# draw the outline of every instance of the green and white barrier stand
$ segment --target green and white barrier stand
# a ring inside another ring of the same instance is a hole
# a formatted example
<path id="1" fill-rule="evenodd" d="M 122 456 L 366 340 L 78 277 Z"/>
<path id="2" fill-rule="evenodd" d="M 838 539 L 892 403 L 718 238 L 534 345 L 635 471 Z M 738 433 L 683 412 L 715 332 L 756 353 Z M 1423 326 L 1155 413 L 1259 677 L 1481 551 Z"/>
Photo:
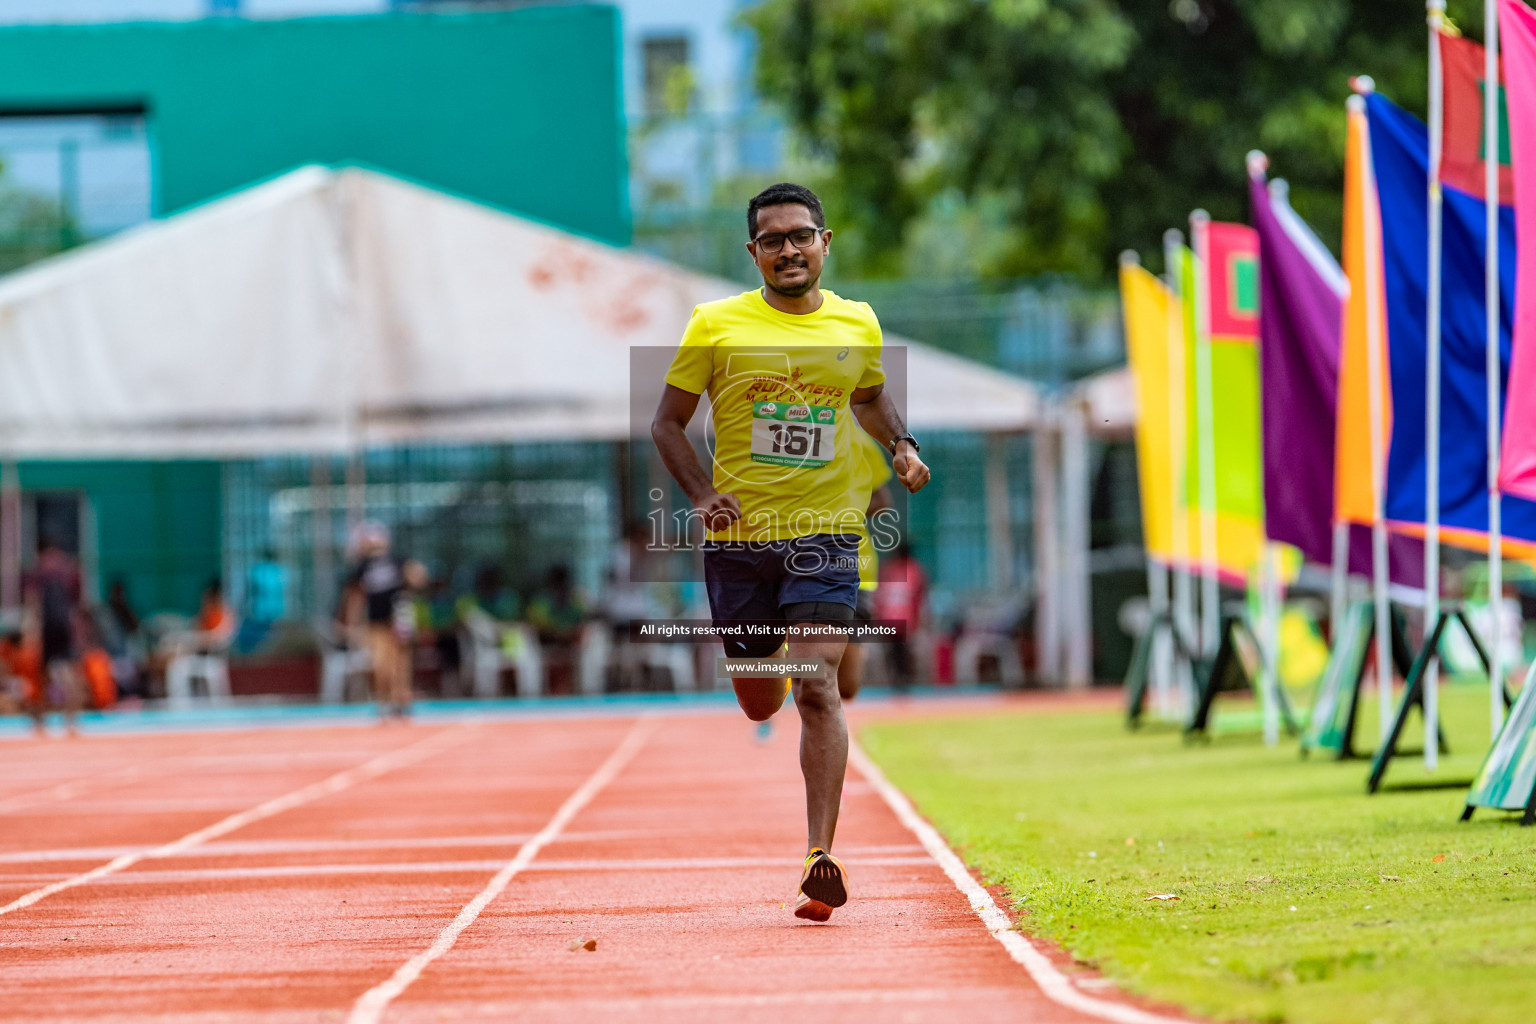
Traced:
<path id="1" fill-rule="evenodd" d="M 1493 745 L 1468 794 L 1461 820 L 1468 821 L 1478 807 L 1524 812 L 1521 821 L 1526 827 L 1536 823 L 1536 663 L 1532 664 L 1518 698 L 1514 702 Z"/>
<path id="2" fill-rule="evenodd" d="M 1300 751 L 1304 757 L 1315 751 L 1332 751 L 1338 760 L 1362 756 L 1354 749 L 1354 736 L 1362 685 L 1375 635 L 1374 601 L 1362 600 L 1349 605 L 1341 623 L 1337 624 L 1327 666 L 1318 686 L 1307 728 L 1302 737 Z M 1406 678 L 1410 674 L 1412 658 L 1399 616 L 1390 615 L 1392 657 L 1398 672 Z"/>
<path id="3" fill-rule="evenodd" d="M 1221 643 L 1215 656 L 1211 661 L 1196 663 L 1197 700 L 1193 713 L 1185 729 L 1185 739 L 1209 735 L 1211 713 L 1218 695 L 1223 692 L 1252 689 L 1257 693 L 1263 662 L 1261 648 L 1247 623 L 1239 616 L 1224 618 Z M 1276 684 L 1274 690 L 1282 722 L 1289 735 L 1297 735 L 1300 731 L 1283 687 Z"/>
<path id="4" fill-rule="evenodd" d="M 1148 692 L 1150 687 L 1153 659 L 1159 640 L 1166 636 L 1175 654 L 1174 669 L 1176 676 L 1183 671 L 1185 665 L 1198 666 L 1199 662 L 1187 642 L 1179 633 L 1171 616 L 1165 613 L 1153 617 L 1147 628 L 1136 640 L 1131 661 L 1125 678 L 1127 701 L 1127 728 L 1138 728 L 1145 712 Z"/>
<path id="5" fill-rule="evenodd" d="M 1490 660 L 1480 639 L 1472 628 L 1461 605 L 1451 605 L 1442 610 L 1423 646 L 1414 660 L 1407 677 L 1405 690 L 1397 708 L 1388 736 L 1375 753 L 1367 787 L 1369 793 L 1377 793 L 1390 761 L 1399 755 L 1397 747 L 1407 723 L 1409 713 L 1416 708 L 1423 714 L 1424 681 L 1429 665 L 1440 658 L 1440 643 L 1445 631 L 1453 622 L 1463 630 L 1474 648 L 1485 672 L 1491 672 Z M 1443 731 L 1437 722 L 1436 738 L 1441 753 L 1449 753 Z M 1503 695 L 1507 708 L 1513 701 L 1512 694 L 1504 687 Z"/>

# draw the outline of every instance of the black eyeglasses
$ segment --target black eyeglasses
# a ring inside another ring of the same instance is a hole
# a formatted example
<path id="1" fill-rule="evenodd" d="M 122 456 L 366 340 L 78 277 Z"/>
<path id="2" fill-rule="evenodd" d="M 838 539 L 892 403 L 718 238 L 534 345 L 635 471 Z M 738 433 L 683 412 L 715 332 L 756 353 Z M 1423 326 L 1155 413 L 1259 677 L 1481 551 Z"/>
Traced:
<path id="1" fill-rule="evenodd" d="M 810 248 L 820 236 L 821 229 L 813 228 L 800 228 L 787 233 L 766 233 L 759 236 L 754 240 L 761 250 L 769 254 L 778 253 L 783 249 L 786 239 L 798 249 L 804 250 Z"/>

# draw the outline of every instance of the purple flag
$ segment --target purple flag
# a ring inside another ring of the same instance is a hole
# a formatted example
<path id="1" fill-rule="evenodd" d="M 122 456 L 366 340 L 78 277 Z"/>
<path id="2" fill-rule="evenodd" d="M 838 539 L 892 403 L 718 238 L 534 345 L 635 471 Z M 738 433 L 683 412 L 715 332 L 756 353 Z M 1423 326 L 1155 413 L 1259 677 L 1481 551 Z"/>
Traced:
<path id="1" fill-rule="evenodd" d="M 1331 254 L 1289 204 L 1283 181 L 1267 186 L 1261 172 L 1249 176 L 1253 223 L 1260 240 L 1260 366 L 1264 470 L 1265 527 L 1269 539 L 1296 546 L 1310 562 L 1327 565 L 1333 561 L 1334 462 L 1338 380 L 1347 278 Z M 1422 587 L 1422 543 L 1396 534 L 1388 539 L 1393 582 Z M 1370 532 L 1368 527 L 1351 526 L 1349 571 L 1366 576 L 1371 572 Z"/>

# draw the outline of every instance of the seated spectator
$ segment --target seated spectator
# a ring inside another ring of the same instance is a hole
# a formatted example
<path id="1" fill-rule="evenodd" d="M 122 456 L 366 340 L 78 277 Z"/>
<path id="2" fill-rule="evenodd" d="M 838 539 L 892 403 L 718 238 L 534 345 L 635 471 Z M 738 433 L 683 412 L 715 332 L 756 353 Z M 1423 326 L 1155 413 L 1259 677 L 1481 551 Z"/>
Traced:
<path id="1" fill-rule="evenodd" d="M 275 623 L 286 616 L 287 608 L 288 570 L 278 561 L 272 549 L 264 549 L 257 561 L 250 566 L 244 590 L 243 613 L 237 646 L 243 653 L 252 650 L 265 640 Z"/>
<path id="2" fill-rule="evenodd" d="M 558 564 L 549 569 L 545 585 L 529 602 L 527 620 L 537 632 L 544 649 L 551 693 L 567 693 L 572 691 L 577 646 L 582 628 L 587 618 L 585 604 L 573 586 L 569 566 Z"/>
<path id="3" fill-rule="evenodd" d="M 41 700 L 42 688 L 41 648 L 34 644 L 29 644 L 21 628 L 8 629 L 0 638 L 0 714 L 13 714 L 25 709 L 29 710 Z"/>
<path id="4" fill-rule="evenodd" d="M 95 610 L 93 618 L 99 644 L 111 660 L 112 671 L 119 697 L 147 697 L 144 675 L 141 668 L 144 662 L 144 643 L 141 631 L 141 623 L 128 598 L 125 581 L 119 576 L 110 582 L 106 604 Z"/>
<path id="5" fill-rule="evenodd" d="M 210 639 L 219 644 L 230 635 L 235 625 L 233 613 L 225 601 L 221 581 L 213 578 L 202 592 L 199 611 L 194 621 L 194 626 L 198 631 L 211 634 Z"/>
<path id="6" fill-rule="evenodd" d="M 489 564 L 482 567 L 476 574 L 471 592 L 460 597 L 456 603 L 459 620 L 463 619 L 465 612 L 475 607 L 497 621 L 508 622 L 518 620 L 521 612 L 520 602 L 517 592 L 505 586 L 503 575 L 498 567 Z"/>
<path id="7" fill-rule="evenodd" d="M 125 638 L 134 636 L 140 631 L 140 620 L 132 606 L 128 597 L 125 580 L 120 576 L 115 578 L 110 582 L 107 603 L 107 608 L 120 631 Z"/>

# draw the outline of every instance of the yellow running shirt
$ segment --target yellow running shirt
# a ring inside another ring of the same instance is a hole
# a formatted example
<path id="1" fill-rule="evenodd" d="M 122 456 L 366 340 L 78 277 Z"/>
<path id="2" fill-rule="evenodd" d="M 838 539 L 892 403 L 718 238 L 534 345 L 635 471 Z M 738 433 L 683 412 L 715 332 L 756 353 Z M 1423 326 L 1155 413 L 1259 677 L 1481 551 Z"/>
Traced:
<path id="1" fill-rule="evenodd" d="M 894 477 L 892 466 L 887 463 L 881 445 L 862 428 L 854 431 L 856 463 L 855 495 L 862 495 L 866 508 L 874 491 Z M 867 529 L 860 541 L 858 552 L 858 561 L 861 590 L 873 591 L 877 588 L 878 574 L 878 554 Z"/>
<path id="2" fill-rule="evenodd" d="M 880 326 L 868 304 L 847 301 L 824 289 L 822 306 L 808 315 L 786 314 L 771 307 L 757 290 L 696 306 L 665 382 L 693 394 L 709 393 L 713 431 L 713 483 L 717 492 L 734 494 L 742 506 L 742 520 L 726 531 L 710 531 L 711 540 L 763 541 L 832 533 L 863 535 L 868 493 L 855 494 L 854 430 L 863 433 L 848 407 L 853 390 L 883 383 Z"/>

